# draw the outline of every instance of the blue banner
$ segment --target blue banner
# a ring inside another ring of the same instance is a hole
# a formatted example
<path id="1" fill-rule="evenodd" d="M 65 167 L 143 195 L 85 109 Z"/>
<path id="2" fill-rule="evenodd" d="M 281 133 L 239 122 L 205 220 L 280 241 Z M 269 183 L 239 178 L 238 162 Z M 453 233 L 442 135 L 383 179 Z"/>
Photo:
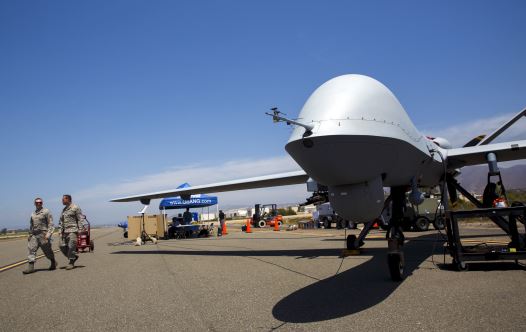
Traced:
<path id="1" fill-rule="evenodd" d="M 176 209 L 195 208 L 206 207 L 218 204 L 218 199 L 216 196 L 202 195 L 191 195 L 190 199 L 185 200 L 180 197 L 166 198 L 161 201 L 159 205 L 159 210 L 166 209 Z"/>

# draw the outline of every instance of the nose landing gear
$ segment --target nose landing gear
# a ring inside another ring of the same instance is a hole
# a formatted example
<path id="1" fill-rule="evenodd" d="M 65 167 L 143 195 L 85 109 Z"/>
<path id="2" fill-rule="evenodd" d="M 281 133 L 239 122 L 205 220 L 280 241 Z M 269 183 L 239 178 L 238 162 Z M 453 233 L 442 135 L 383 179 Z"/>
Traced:
<path id="1" fill-rule="evenodd" d="M 405 203 L 405 195 L 406 187 L 391 187 L 392 211 L 392 218 L 386 236 L 388 243 L 388 248 L 387 261 L 391 279 L 394 281 L 402 281 L 405 277 L 405 263 L 403 249 L 405 238 L 401 226 L 403 220 Z"/>
<path id="2" fill-rule="evenodd" d="M 405 267 L 405 262 L 403 250 L 404 239 L 404 235 L 398 227 L 391 227 L 387 234 L 388 245 L 388 249 L 387 260 L 390 275 L 393 281 L 402 281 L 405 277 L 404 269 Z"/>

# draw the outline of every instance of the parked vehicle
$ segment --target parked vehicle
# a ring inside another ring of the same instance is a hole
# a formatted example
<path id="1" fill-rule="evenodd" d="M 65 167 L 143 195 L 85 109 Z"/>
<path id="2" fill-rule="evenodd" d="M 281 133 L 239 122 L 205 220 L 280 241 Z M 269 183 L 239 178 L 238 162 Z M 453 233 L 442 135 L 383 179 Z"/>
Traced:
<path id="1" fill-rule="evenodd" d="M 280 227 L 283 222 L 283 217 L 278 213 L 277 204 L 255 204 L 255 212 L 253 216 L 252 220 L 254 227 L 266 227 L 264 226 L 274 227 L 276 221 Z"/>
<path id="2" fill-rule="evenodd" d="M 419 205 L 414 205 L 407 201 L 404 213 L 404 220 L 402 224 L 402 228 L 407 231 L 409 230 L 420 231 L 426 231 L 429 229 L 429 225 L 433 224 L 434 229 L 441 230 L 445 228 L 445 223 L 443 217 L 443 208 L 441 205 L 441 199 L 439 195 L 426 194 L 424 202 Z M 385 209 L 381 216 L 381 228 L 385 230 L 391 217 L 391 207 Z"/>
<path id="3" fill-rule="evenodd" d="M 325 203 L 316 206 L 316 211 L 313 212 L 313 218 L 315 227 L 320 228 L 330 229 L 334 226 L 339 229 L 344 228 L 356 229 L 356 224 L 352 222 L 345 220 L 337 214 L 331 206 L 329 201 Z"/>

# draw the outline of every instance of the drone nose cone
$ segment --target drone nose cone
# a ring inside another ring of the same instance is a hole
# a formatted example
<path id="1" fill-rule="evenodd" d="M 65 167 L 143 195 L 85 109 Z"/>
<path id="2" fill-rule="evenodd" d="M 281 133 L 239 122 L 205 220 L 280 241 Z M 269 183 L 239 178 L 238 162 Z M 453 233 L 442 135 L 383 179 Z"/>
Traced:
<path id="1" fill-rule="evenodd" d="M 390 90 L 378 81 L 370 77 L 362 75 L 351 74 L 337 77 L 330 80 L 319 87 L 309 98 L 301 111 L 300 116 L 316 120 L 345 119 L 348 117 L 378 117 L 387 116 L 391 113 L 396 112 L 403 109 L 397 99 Z"/>
<path id="2" fill-rule="evenodd" d="M 410 134 L 416 136 L 417 132 L 404 109 L 392 92 L 380 82 L 368 76 L 353 74 L 349 74 L 334 78 L 326 82 L 313 92 L 305 104 L 298 117 L 303 123 L 314 123 L 318 130 L 319 134 L 326 135 L 323 126 L 328 130 L 331 126 L 327 123 L 340 120 L 345 121 L 350 125 L 345 127 L 360 127 L 359 121 L 375 121 L 403 126 Z M 300 128 L 293 132 L 290 141 L 300 139 L 303 132 Z M 318 133 L 315 127 L 314 134 Z M 340 121 L 339 126 L 343 126 Z"/>
<path id="3" fill-rule="evenodd" d="M 389 169 L 395 163 L 385 163 L 386 160 L 395 161 L 402 157 L 397 151 L 397 146 L 416 148 L 427 154 L 426 143 L 416 129 L 398 100 L 389 89 L 379 82 L 369 77 L 361 75 L 345 75 L 331 79 L 314 91 L 305 104 L 298 117 L 298 122 L 309 125 L 313 128 L 307 136 L 304 127 L 296 126 L 285 148 L 294 160 L 316 181 L 328 186 L 335 186 L 359 183 L 377 178 L 383 174 L 394 174 L 400 177 L 412 177 L 401 173 L 400 169 Z"/>

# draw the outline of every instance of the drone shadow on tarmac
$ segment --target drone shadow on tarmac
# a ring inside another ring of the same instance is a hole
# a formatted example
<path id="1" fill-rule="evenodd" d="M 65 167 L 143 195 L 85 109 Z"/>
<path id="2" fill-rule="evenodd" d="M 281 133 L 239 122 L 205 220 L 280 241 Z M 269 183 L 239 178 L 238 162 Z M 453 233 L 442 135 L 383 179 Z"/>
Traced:
<path id="1" fill-rule="evenodd" d="M 272 312 L 274 317 L 282 322 L 303 323 L 322 321 L 342 317 L 368 309 L 382 302 L 397 289 L 401 283 L 392 281 L 388 274 L 386 248 L 365 248 L 363 256 L 372 256 L 372 258 L 357 266 L 328 278 L 317 281 L 285 297 L 274 306 Z M 232 256 L 253 258 L 262 257 L 291 256 L 301 258 L 309 258 L 333 256 L 339 257 L 342 249 L 270 250 L 199 250 L 189 251 L 185 250 L 125 251 L 114 252 L 114 254 L 172 254 L 186 256 Z M 432 254 L 433 246 L 436 236 L 432 235 L 424 235 L 408 240 L 404 246 L 406 275 L 410 275 Z M 434 254 L 440 254 L 438 248 L 442 246 L 438 244 Z M 448 270 L 446 264 L 439 267 Z M 494 268 L 488 267 L 481 269 L 486 270 Z"/>
<path id="2" fill-rule="evenodd" d="M 371 259 L 355 267 L 334 276 L 312 284 L 289 295 L 277 303 L 273 309 L 273 316 L 279 320 L 292 323 L 302 323 L 322 321 L 342 317 L 368 309 L 383 301 L 396 290 L 400 283 L 390 280 L 387 264 L 386 248 L 364 249 L 364 255 L 372 255 Z M 432 248 L 430 245 L 433 237 L 424 236 L 414 240 L 409 240 L 404 246 L 405 260 L 406 264 L 405 269 L 407 275 L 411 275 L 414 270 L 426 259 L 430 256 Z"/>

